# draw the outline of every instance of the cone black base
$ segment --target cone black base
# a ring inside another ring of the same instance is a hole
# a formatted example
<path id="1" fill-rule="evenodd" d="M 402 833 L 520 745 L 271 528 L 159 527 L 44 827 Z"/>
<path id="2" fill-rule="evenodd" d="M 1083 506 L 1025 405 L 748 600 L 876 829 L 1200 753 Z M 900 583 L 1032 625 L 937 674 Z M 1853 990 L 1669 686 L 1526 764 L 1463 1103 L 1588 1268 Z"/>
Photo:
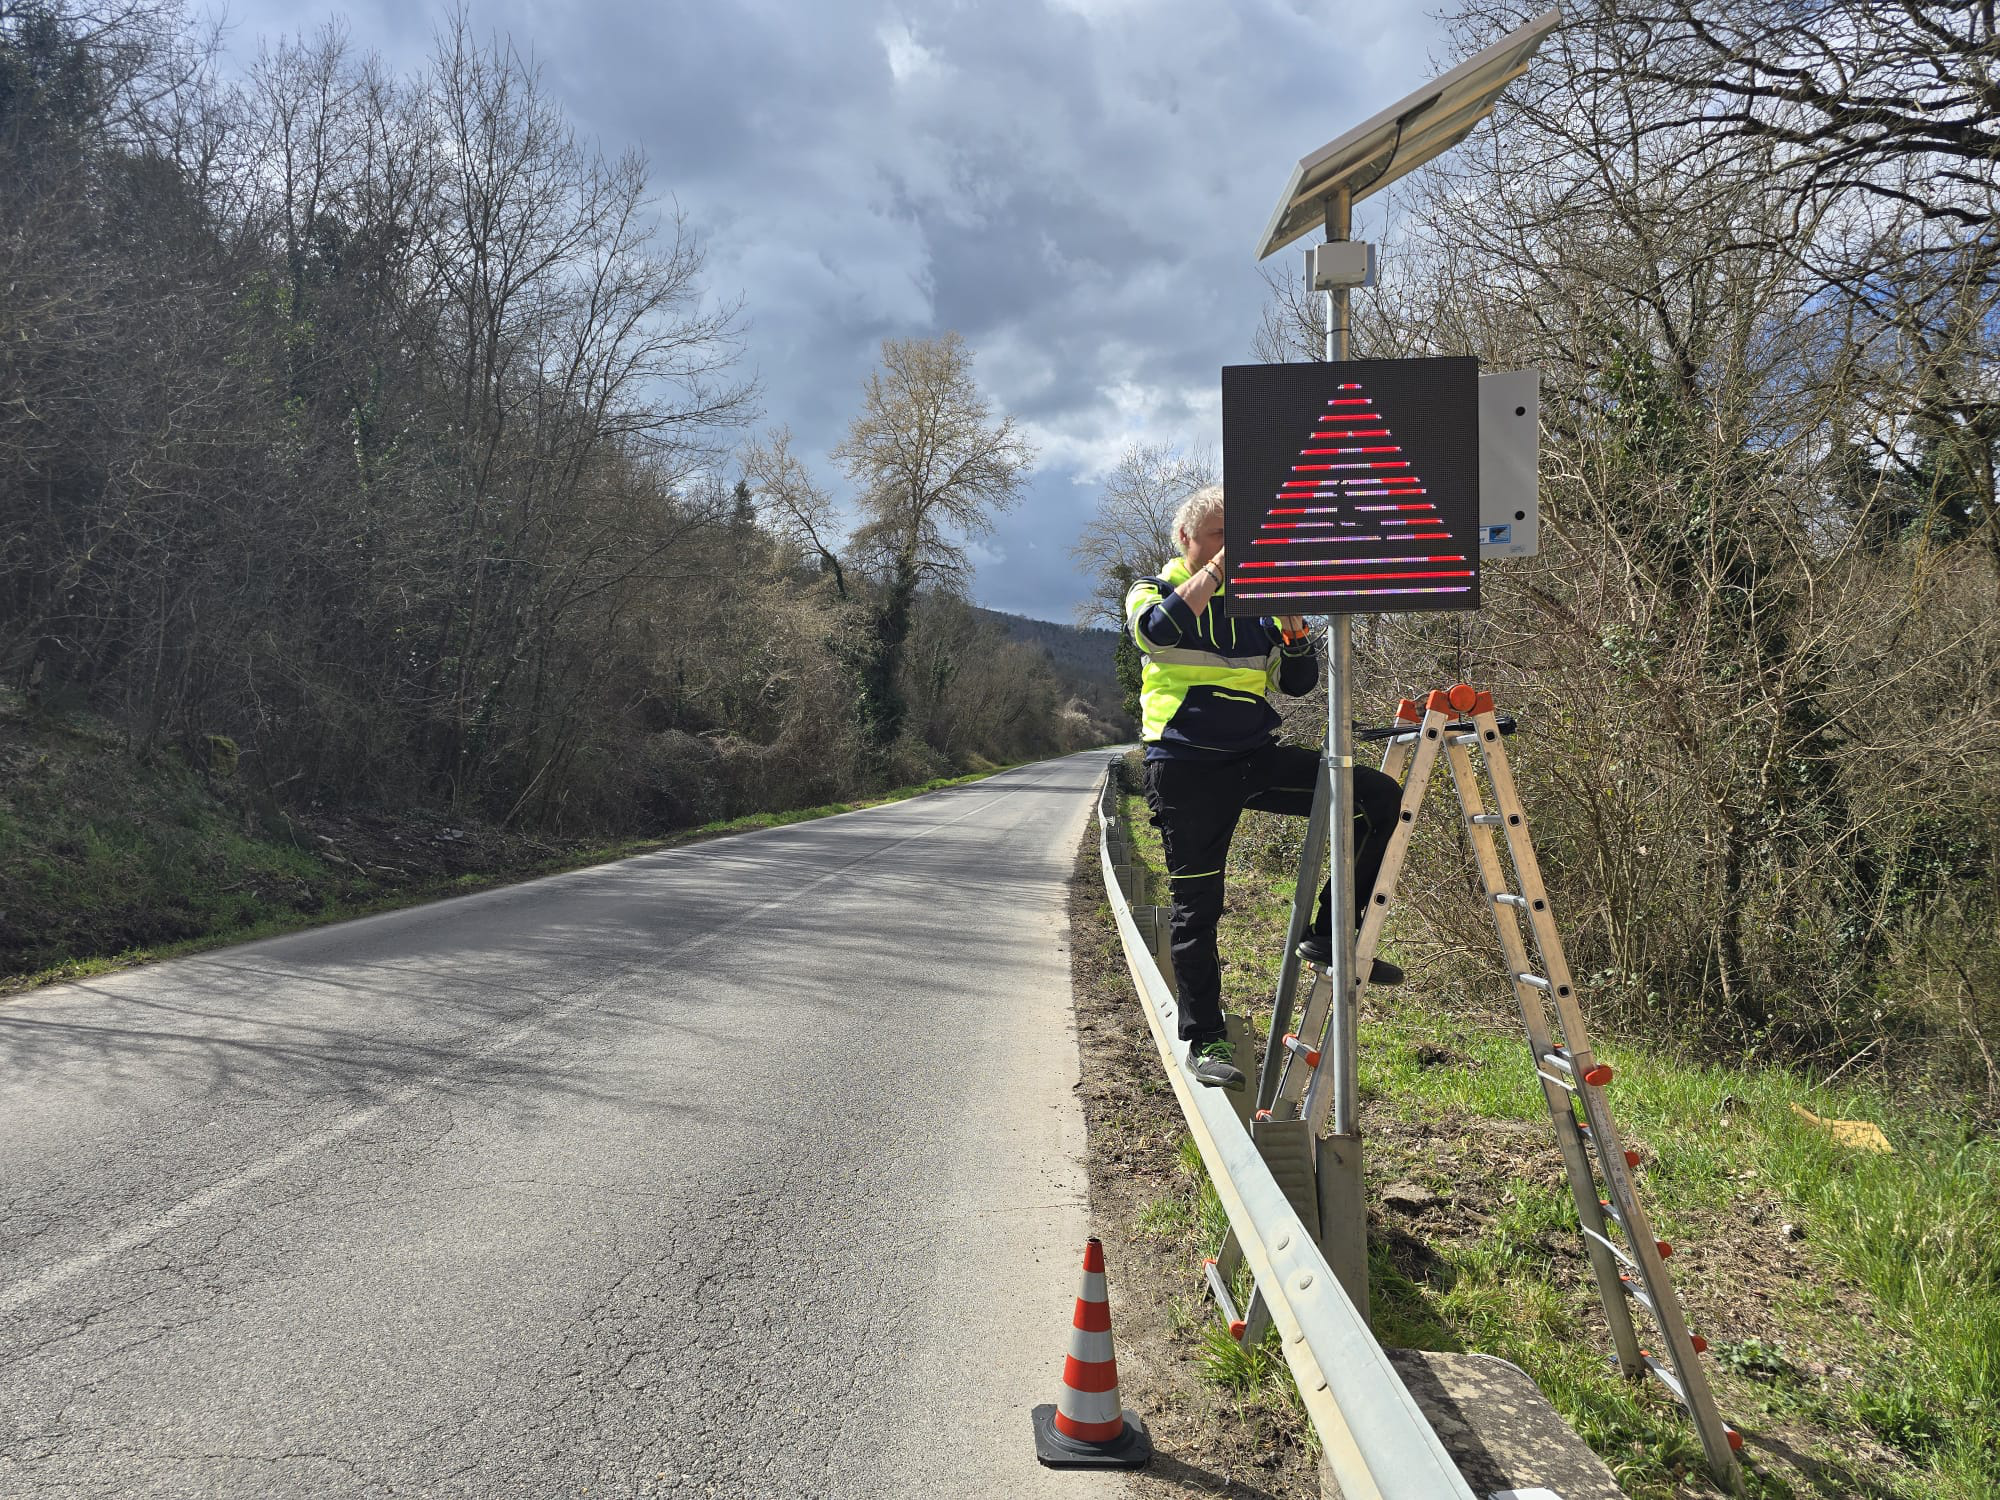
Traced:
<path id="1" fill-rule="evenodd" d="M 1060 1432 L 1054 1424 L 1055 1404 L 1043 1404 L 1032 1409 L 1037 1459 L 1044 1465 L 1051 1467 L 1083 1467 L 1138 1468 L 1146 1465 L 1153 1455 L 1153 1446 L 1143 1421 L 1130 1409 L 1122 1411 L 1124 1430 L 1119 1437 L 1105 1443 L 1080 1442 Z"/>

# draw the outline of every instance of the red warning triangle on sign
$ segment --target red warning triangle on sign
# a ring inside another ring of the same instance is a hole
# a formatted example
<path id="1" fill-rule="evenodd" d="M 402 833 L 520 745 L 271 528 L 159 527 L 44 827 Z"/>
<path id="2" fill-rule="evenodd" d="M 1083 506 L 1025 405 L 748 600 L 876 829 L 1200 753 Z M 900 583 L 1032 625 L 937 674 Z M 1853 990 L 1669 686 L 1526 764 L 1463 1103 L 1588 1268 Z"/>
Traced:
<path id="1" fill-rule="evenodd" d="M 1361 608 L 1394 609 L 1399 598 L 1471 593 L 1476 585 L 1476 563 L 1445 522 L 1415 464 L 1360 381 L 1341 383 L 1316 419 L 1277 493 L 1271 497 L 1251 544 L 1257 556 L 1230 559 L 1231 587 L 1239 601 L 1314 600 L 1338 612 L 1342 601 L 1368 600 Z"/>

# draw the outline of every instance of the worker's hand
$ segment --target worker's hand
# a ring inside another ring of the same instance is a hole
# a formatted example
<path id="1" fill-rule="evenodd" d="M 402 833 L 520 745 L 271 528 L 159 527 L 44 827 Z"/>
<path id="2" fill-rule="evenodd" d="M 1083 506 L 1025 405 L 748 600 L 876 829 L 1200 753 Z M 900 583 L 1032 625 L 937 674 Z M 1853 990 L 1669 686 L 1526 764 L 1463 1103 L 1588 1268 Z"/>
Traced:
<path id="1" fill-rule="evenodd" d="M 1287 615 L 1279 618 L 1278 623 L 1284 644 L 1293 645 L 1307 638 L 1308 630 L 1303 616 L 1295 615 Z"/>
<path id="2" fill-rule="evenodd" d="M 1226 570 L 1226 546 L 1217 550 L 1214 556 L 1210 559 L 1209 564 L 1214 567 L 1218 575 L 1224 574 Z"/>

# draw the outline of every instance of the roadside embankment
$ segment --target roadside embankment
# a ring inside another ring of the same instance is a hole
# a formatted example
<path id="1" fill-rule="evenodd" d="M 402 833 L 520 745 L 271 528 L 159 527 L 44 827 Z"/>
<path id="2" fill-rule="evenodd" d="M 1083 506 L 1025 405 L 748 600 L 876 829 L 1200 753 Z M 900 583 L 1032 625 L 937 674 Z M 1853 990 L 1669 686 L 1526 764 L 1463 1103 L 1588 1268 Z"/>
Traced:
<path id="1" fill-rule="evenodd" d="M 82 716 L 36 714 L 0 701 L 0 992 L 405 906 L 721 835 L 819 817 L 991 775 L 1005 767 L 991 766 L 854 801 L 764 812 L 645 837 L 552 837 L 434 810 L 287 808 L 238 782 L 228 741 L 212 740 L 196 758 L 173 749 L 136 750 L 108 725 Z"/>
<path id="2" fill-rule="evenodd" d="M 1672 1270 L 1692 1327 L 1707 1338 L 1718 1407 L 1746 1434 L 1752 1495 L 1829 1499 L 1859 1495 L 1954 1500 L 2000 1493 L 2000 1143 L 1944 1100 L 1900 1100 L 1869 1084 L 1814 1085 L 1785 1070 L 1696 1061 L 1599 1029 L 1596 1052 L 1617 1069 L 1610 1103 L 1643 1163 L 1637 1178 L 1659 1233 L 1675 1245 Z M 1390 948 L 1411 973 L 1406 986 L 1366 996 L 1360 1045 L 1374 1331 L 1387 1346 L 1496 1354 L 1522 1366 L 1637 1500 L 1711 1493 L 1695 1433 L 1665 1392 L 1618 1378 L 1550 1125 L 1506 981 L 1469 979 L 1464 954 L 1444 954 L 1392 920 Z M 1094 830 L 1078 876 L 1077 990 L 1097 1218 L 1128 1267 L 1120 1339 L 1179 1369 L 1159 1378 L 1164 1400 L 1209 1466 L 1255 1493 L 1314 1493 L 1303 1466 L 1309 1440 L 1276 1353 L 1234 1348 L 1204 1302 L 1202 1257 L 1216 1253 L 1225 1226 L 1183 1137 L 1122 966 L 1096 876 Z M 1230 907 L 1220 928 L 1226 1003 L 1266 1023 L 1292 884 L 1260 851 L 1270 840 L 1253 812 L 1230 860 Z M 1127 786 L 1136 856 L 1160 868 L 1158 840 Z"/>

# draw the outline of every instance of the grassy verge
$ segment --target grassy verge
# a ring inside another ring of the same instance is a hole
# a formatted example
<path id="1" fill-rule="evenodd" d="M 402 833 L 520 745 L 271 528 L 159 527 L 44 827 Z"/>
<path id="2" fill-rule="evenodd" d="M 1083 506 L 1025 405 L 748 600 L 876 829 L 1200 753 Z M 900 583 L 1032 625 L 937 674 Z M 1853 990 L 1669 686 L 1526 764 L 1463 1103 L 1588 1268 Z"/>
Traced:
<path id="1" fill-rule="evenodd" d="M 1671 1266 L 1693 1329 L 1710 1339 L 1709 1371 L 1721 1410 L 1744 1432 L 1753 1495 L 1809 1497 L 1874 1496 L 1971 1500 L 2000 1494 L 2000 1147 L 1952 1112 L 1862 1088 L 1813 1089 L 1784 1073 L 1689 1063 L 1622 1037 L 1597 1035 L 1598 1054 L 1617 1068 L 1611 1107 L 1643 1161 L 1638 1184 L 1659 1232 L 1677 1247 Z M 1361 1033 L 1362 1122 L 1369 1162 L 1373 1323 L 1386 1345 L 1495 1353 L 1523 1367 L 1637 1500 L 1710 1492 L 1693 1429 L 1663 1390 L 1619 1379 L 1545 1109 L 1507 986 L 1433 964 L 1397 990 L 1368 996 Z M 1226 1001 L 1266 1020 L 1292 882 L 1262 854 L 1274 841 L 1248 825 L 1230 864 L 1231 908 L 1220 929 Z M 1197 1186 L 1164 1191 L 1145 1215 L 1163 1232 L 1215 1242 Z M 1825 1118 L 1872 1120 L 1885 1130 L 1894 1154 L 1854 1151 L 1800 1115 L 1799 1107 Z M 1279 1390 L 1279 1373 L 1215 1352 L 1209 1374 L 1224 1386 L 1253 1379 Z M 1158 845 L 1140 806 L 1131 823 L 1139 856 L 1159 868 Z M 1211 1319 L 1190 1288 L 1189 1327 Z"/>
<path id="2" fill-rule="evenodd" d="M 0 745 L 0 759 L 8 773 L 0 818 L 0 996 L 47 984 L 345 920 L 733 834 L 829 816 L 983 779 L 1010 767 L 993 766 L 852 801 L 751 814 L 651 838 L 557 843 L 449 821 L 431 813 L 307 822 L 270 809 L 247 808 L 173 756 L 136 760 L 110 737 L 56 726 Z"/>

